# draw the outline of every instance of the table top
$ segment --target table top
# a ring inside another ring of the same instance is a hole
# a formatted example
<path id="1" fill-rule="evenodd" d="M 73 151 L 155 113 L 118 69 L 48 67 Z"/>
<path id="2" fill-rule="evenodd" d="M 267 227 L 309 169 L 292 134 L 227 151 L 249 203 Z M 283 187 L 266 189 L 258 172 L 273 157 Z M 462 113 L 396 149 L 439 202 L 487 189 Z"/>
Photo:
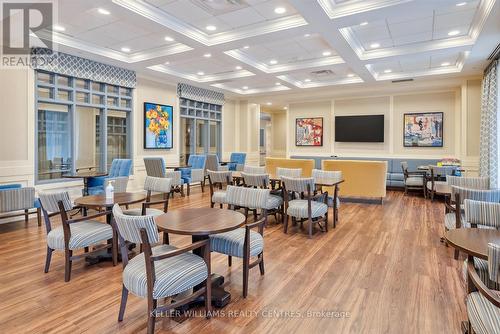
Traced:
<path id="1" fill-rule="evenodd" d="M 219 164 L 224 165 L 231 164 L 231 163 L 235 164 L 233 163 L 239 163 L 235 161 L 219 161 Z"/>
<path id="2" fill-rule="evenodd" d="M 120 192 L 122 193 L 114 193 L 114 197 L 111 201 L 106 199 L 105 194 L 85 196 L 76 199 L 75 202 L 76 205 L 87 207 L 111 207 L 115 204 L 124 205 L 136 203 L 146 200 L 146 195 L 142 193 Z"/>
<path id="3" fill-rule="evenodd" d="M 180 164 L 178 165 L 170 166 L 166 166 L 167 171 L 169 169 L 173 169 L 175 170 L 183 168 L 188 168 L 192 167 L 190 165 Z"/>
<path id="4" fill-rule="evenodd" d="M 432 165 L 432 167 L 441 168 L 441 167 L 456 168 L 458 170 L 462 171 L 466 170 L 464 168 L 460 166 L 456 166 L 448 165 L 442 166 Z M 419 170 L 425 171 L 430 170 L 430 166 L 428 165 L 421 165 L 416 168 Z"/>
<path id="5" fill-rule="evenodd" d="M 83 171 L 85 172 L 67 173 L 63 174 L 62 177 L 65 178 L 87 178 L 104 176 L 108 175 L 108 173 L 96 171 Z"/>
<path id="6" fill-rule="evenodd" d="M 155 218 L 155 222 L 160 229 L 169 233 L 185 235 L 193 235 L 202 236 L 221 233 L 230 231 L 242 226 L 245 222 L 245 216 L 241 213 L 233 210 L 214 208 L 188 208 L 170 211 Z"/>
<path id="7" fill-rule="evenodd" d="M 334 186 L 339 184 L 345 181 L 342 179 L 338 180 L 334 181 L 336 182 L 326 183 L 316 183 L 315 181 L 315 185 L 318 186 Z"/>
<path id="8" fill-rule="evenodd" d="M 500 231 L 493 229 L 467 228 L 460 228 L 458 229 L 450 230 L 445 233 L 445 239 L 450 245 L 472 256 L 487 260 L 487 247 L 488 243 L 494 243 L 500 245 Z"/>

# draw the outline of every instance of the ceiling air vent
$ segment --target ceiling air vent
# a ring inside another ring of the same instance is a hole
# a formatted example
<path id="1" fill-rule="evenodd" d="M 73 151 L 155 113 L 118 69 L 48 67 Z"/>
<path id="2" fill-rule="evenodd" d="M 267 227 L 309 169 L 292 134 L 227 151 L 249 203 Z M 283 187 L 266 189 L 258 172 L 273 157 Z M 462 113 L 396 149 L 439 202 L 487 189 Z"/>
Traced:
<path id="1" fill-rule="evenodd" d="M 208 12 L 214 15 L 220 15 L 238 10 L 245 8 L 249 6 L 246 0 L 191 0 L 191 2 L 207 11 Z"/>
<path id="2" fill-rule="evenodd" d="M 315 71 L 311 72 L 311 75 L 317 77 L 324 77 L 333 76 L 334 74 L 335 73 L 331 70 L 318 70 L 320 71 Z"/>
<path id="3" fill-rule="evenodd" d="M 396 83 L 409 82 L 414 81 L 414 79 L 412 78 L 408 78 L 410 79 L 404 79 L 392 80 L 392 83 Z"/>
<path id="4" fill-rule="evenodd" d="M 487 59 L 487 60 L 491 60 L 498 59 L 500 55 L 500 44 L 498 44 L 494 50 L 492 52 Z"/>

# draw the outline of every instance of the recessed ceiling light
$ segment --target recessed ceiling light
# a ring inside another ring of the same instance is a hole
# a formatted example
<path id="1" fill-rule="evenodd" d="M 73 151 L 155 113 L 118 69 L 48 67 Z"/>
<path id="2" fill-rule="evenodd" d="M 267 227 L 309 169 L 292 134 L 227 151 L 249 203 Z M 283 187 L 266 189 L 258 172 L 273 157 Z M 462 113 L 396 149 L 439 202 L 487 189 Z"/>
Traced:
<path id="1" fill-rule="evenodd" d="M 272 106 L 272 102 L 267 102 L 266 105 L 270 106 L 271 104 Z"/>
<path id="2" fill-rule="evenodd" d="M 459 34 L 461 32 L 458 30 L 453 30 L 449 32 L 448 31 L 448 36 L 455 36 Z"/>
<path id="3" fill-rule="evenodd" d="M 57 31 L 62 32 L 66 30 L 65 27 L 58 25 L 54 25 L 53 28 L 53 30 Z"/>
<path id="4" fill-rule="evenodd" d="M 121 50 L 123 52 L 129 52 L 132 50 L 130 48 L 126 47 L 122 47 Z"/>
<path id="5" fill-rule="evenodd" d="M 306 33 L 308 34 L 304 34 L 305 39 L 306 38 L 310 37 L 310 34 Z"/>
<path id="6" fill-rule="evenodd" d="M 460 2 L 455 5 L 459 7 L 462 6 L 463 6 L 467 4 L 467 2 Z"/>
<path id="7" fill-rule="evenodd" d="M 174 41 L 174 38 L 170 37 L 171 36 L 166 36 L 164 39 L 165 41 L 170 42 Z"/>
<path id="8" fill-rule="evenodd" d="M 371 45 L 370 43 L 370 48 L 376 48 L 380 47 L 380 44 L 378 43 L 372 43 Z"/>
<path id="9" fill-rule="evenodd" d="M 274 10 L 275 13 L 278 14 L 284 14 L 286 12 L 286 8 L 282 7 L 276 7 Z"/>
<path id="10" fill-rule="evenodd" d="M 212 25 L 207 25 L 206 28 L 206 30 L 211 31 L 215 31 L 217 29 L 216 26 Z"/>
<path id="11" fill-rule="evenodd" d="M 330 56 L 331 54 L 331 52 L 329 51 L 325 51 L 321 54 L 324 56 Z"/>
<path id="12" fill-rule="evenodd" d="M 303 81 L 305 82 L 311 82 L 311 79 L 308 78 Z"/>
<path id="13" fill-rule="evenodd" d="M 170 63 L 171 62 L 168 61 L 164 62 L 164 65 L 169 65 Z"/>
<path id="14" fill-rule="evenodd" d="M 390 73 L 393 71 L 390 69 L 386 69 L 385 71 L 384 69 L 384 73 Z"/>
<path id="15" fill-rule="evenodd" d="M 276 82 L 275 84 L 276 86 L 280 86 L 282 84 L 280 82 Z"/>
<path id="16" fill-rule="evenodd" d="M 285 106 L 283 109 L 286 110 L 289 108 Z"/>
<path id="17" fill-rule="evenodd" d="M 365 26 L 369 23 L 365 21 L 363 22 L 362 23 L 361 21 L 360 26 Z"/>
<path id="18" fill-rule="evenodd" d="M 235 68 L 236 70 L 240 70 L 243 68 L 240 66 L 236 66 Z"/>
<path id="19" fill-rule="evenodd" d="M 272 65 L 274 65 L 278 63 L 278 61 L 277 60 L 273 59 L 268 62 Z"/>
<path id="20" fill-rule="evenodd" d="M 354 77 L 354 74 L 353 73 L 349 73 L 348 75 L 347 73 L 347 77 L 351 77 L 349 78 Z"/>
<path id="21" fill-rule="evenodd" d="M 210 58 L 211 56 L 211 54 L 209 53 L 207 53 L 203 55 L 205 58 Z"/>
<path id="22" fill-rule="evenodd" d="M 204 72 L 203 71 L 199 71 L 198 73 L 197 71 L 197 75 L 202 76 L 204 75 Z"/>
<path id="23" fill-rule="evenodd" d="M 102 8 L 98 8 L 98 12 L 103 15 L 110 15 L 110 12 L 107 10 Z"/>
<path id="24" fill-rule="evenodd" d="M 450 62 L 445 62 L 441 63 L 441 66 L 449 66 L 450 64 Z"/>
<path id="25" fill-rule="evenodd" d="M 247 45 L 243 46 L 243 49 L 249 49 L 249 47 L 250 46 Z"/>
<path id="26" fill-rule="evenodd" d="M 249 89 L 248 88 L 248 86 L 243 86 L 242 88 L 245 90 Z"/>

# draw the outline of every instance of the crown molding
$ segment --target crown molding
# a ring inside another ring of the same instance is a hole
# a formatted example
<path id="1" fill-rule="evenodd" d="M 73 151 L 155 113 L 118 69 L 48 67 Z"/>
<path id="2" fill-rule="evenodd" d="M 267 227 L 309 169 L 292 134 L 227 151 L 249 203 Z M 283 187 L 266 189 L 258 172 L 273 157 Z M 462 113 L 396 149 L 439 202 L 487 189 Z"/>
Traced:
<path id="1" fill-rule="evenodd" d="M 265 34 L 293 28 L 303 26 L 308 24 L 302 16 L 298 14 L 267 21 L 242 28 L 214 34 L 208 34 L 186 23 L 172 15 L 153 6 L 141 0 L 112 0 L 115 4 L 153 21 L 179 33 L 206 46 L 211 46 L 234 41 Z"/>
<path id="2" fill-rule="evenodd" d="M 306 83 L 301 81 L 293 80 L 290 76 L 286 75 L 278 75 L 277 78 L 286 82 L 293 85 L 298 88 L 313 88 L 329 86 L 338 85 L 351 84 L 356 83 L 360 83 L 364 82 L 360 77 L 346 78 L 336 79 L 323 82 L 310 82 Z"/>
<path id="3" fill-rule="evenodd" d="M 348 3 L 338 4 L 332 3 L 332 0 L 316 0 L 330 19 L 334 19 L 342 17 L 347 16 L 358 14 L 363 12 L 370 11 L 386 7 L 406 3 L 414 0 L 352 0 Z"/>
<path id="4" fill-rule="evenodd" d="M 238 94 L 243 95 L 247 95 L 264 93 L 268 93 L 282 91 L 290 90 L 290 88 L 284 85 L 268 87 L 269 88 L 247 89 L 247 90 L 229 87 L 223 83 L 218 83 L 214 84 L 211 84 L 211 86 L 221 89 L 222 89 Z"/>
<path id="5" fill-rule="evenodd" d="M 153 66 L 146 67 L 151 70 L 175 76 L 189 80 L 199 83 L 205 83 L 224 80 L 228 80 L 254 76 L 255 74 L 249 71 L 245 70 L 241 70 L 227 73 L 223 74 L 198 76 L 194 74 L 183 73 L 172 69 L 164 65 L 153 65 Z"/>

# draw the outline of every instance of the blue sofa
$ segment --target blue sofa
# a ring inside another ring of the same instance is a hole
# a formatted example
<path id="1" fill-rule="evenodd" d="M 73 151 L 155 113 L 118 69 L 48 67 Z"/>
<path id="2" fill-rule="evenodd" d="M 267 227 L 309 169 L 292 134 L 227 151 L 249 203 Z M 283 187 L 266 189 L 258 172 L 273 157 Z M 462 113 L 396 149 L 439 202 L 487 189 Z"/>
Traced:
<path id="1" fill-rule="evenodd" d="M 408 167 L 409 171 L 417 171 L 418 166 L 427 165 L 436 165 L 441 159 L 415 159 L 393 158 L 382 158 L 360 157 L 334 157 L 336 156 L 329 157 L 307 156 L 291 156 L 292 159 L 311 159 L 315 160 L 315 168 L 321 169 L 322 160 L 360 160 L 383 161 L 387 161 L 388 165 L 386 180 L 386 187 L 404 188 L 404 177 L 401 162 L 405 161 L 408 162 Z"/>

